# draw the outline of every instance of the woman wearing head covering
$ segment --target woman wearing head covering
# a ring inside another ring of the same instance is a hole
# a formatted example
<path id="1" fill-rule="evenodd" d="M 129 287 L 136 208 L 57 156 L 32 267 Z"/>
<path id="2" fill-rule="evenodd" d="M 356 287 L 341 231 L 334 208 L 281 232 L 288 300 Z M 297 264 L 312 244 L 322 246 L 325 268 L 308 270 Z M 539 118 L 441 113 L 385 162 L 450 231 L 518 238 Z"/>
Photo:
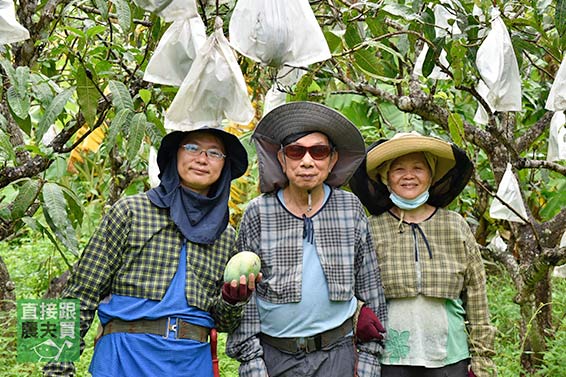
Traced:
<path id="1" fill-rule="evenodd" d="M 454 145 L 436 138 L 423 136 L 415 132 L 397 134 L 392 139 L 379 141 L 368 149 L 366 165 L 359 168 L 350 182 L 351 188 L 372 214 L 370 223 L 387 300 L 389 319 L 386 327 L 388 335 L 382 360 L 382 376 L 389 377 L 397 376 L 457 377 L 471 375 L 482 377 L 496 375 L 493 362 L 495 330 L 490 324 L 486 290 L 486 277 L 479 249 L 472 233 L 464 218 L 455 212 L 444 209 L 463 189 L 471 176 L 473 166 L 463 151 Z"/>
<path id="2" fill-rule="evenodd" d="M 207 339 L 213 326 L 220 331 L 232 331 L 242 314 L 242 302 L 246 302 L 255 286 L 255 277 L 250 276 L 249 286 L 238 287 L 237 282 L 223 284 L 224 267 L 235 251 L 235 231 L 229 224 L 228 204 L 231 181 L 243 175 L 247 168 L 247 153 L 237 137 L 221 130 L 208 128 L 187 132 L 176 131 L 164 136 L 157 155 L 160 185 L 145 193 L 125 197 L 114 204 L 105 216 L 87 246 L 62 296 L 79 299 L 81 303 L 81 338 L 85 336 L 97 310 L 102 326 L 101 337 L 96 344 L 89 371 L 95 376 L 213 376 L 210 346 Z M 44 375 L 71 375 L 74 368 L 69 364 L 47 364 Z"/>
<path id="3" fill-rule="evenodd" d="M 379 355 L 383 328 L 380 322 L 386 319 L 386 309 L 375 255 L 364 209 L 354 194 L 339 189 L 349 178 L 364 158 L 365 150 L 363 139 L 357 128 L 338 112 L 320 104 L 308 102 L 293 102 L 275 108 L 260 121 L 253 134 L 258 156 L 261 195 L 248 204 L 241 223 L 238 238 L 238 249 L 255 252 L 261 257 L 263 280 L 257 285 L 256 294 L 246 306 L 241 324 L 228 338 L 226 354 L 240 361 L 240 376 L 313 376 L 344 377 L 357 375 L 364 376 L 379 376 Z"/>

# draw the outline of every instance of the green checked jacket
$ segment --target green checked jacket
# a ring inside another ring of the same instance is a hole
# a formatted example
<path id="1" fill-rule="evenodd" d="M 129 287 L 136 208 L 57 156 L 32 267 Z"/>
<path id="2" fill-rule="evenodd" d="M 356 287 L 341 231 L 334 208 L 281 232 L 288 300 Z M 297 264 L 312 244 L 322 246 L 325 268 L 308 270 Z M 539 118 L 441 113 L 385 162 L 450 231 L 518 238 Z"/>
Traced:
<path id="1" fill-rule="evenodd" d="M 81 303 L 81 352 L 84 347 L 84 337 L 91 325 L 100 301 L 111 293 L 154 300 L 162 300 L 178 266 L 179 254 L 184 238 L 169 216 L 169 209 L 163 209 L 153 205 L 145 193 L 122 198 L 114 205 L 105 216 L 83 252 L 68 284 L 62 293 L 62 297 L 79 299 Z M 235 242 L 235 230 L 229 225 L 217 241 L 213 245 L 195 244 L 187 241 L 186 296 L 188 304 L 211 313 L 215 321 L 217 330 L 225 332 L 231 331 L 238 325 L 243 309 L 243 305 L 231 305 L 221 299 L 221 287 L 223 283 L 223 274 L 226 263 L 236 251 Z M 45 365 L 44 376 L 74 376 L 74 366 L 70 363 L 53 363 Z"/>
<path id="2" fill-rule="evenodd" d="M 238 236 L 238 250 L 251 250 L 261 257 L 263 279 L 256 287 L 256 291 L 246 306 L 240 326 L 227 339 L 226 354 L 240 361 L 239 376 L 244 377 L 267 377 L 267 370 L 263 358 L 263 349 L 259 340 L 261 326 L 255 295 L 273 303 L 282 304 L 301 301 L 303 237 L 304 220 L 288 212 L 278 199 L 276 193 L 263 194 L 249 203 L 242 220 Z M 328 285 L 330 300 L 347 301 L 355 297 L 367 304 L 384 324 L 387 319 L 387 310 L 372 239 L 365 211 L 358 199 L 352 193 L 333 188 L 329 198 L 321 210 L 311 217 L 315 240 L 321 263 Z M 383 350 L 376 341 L 358 344 L 357 376 L 380 376 L 379 354 Z"/>
<path id="3" fill-rule="evenodd" d="M 400 219 L 389 212 L 370 217 L 370 224 L 377 254 L 386 298 L 401 298 L 414 297 L 420 294 L 430 297 L 452 299 L 461 298 L 464 303 L 469 335 L 468 340 L 472 369 L 477 377 L 495 376 L 495 367 L 493 363 L 495 329 L 490 323 L 488 304 L 486 290 L 486 277 L 482 258 L 474 236 L 464 218 L 455 212 L 439 208 L 430 218 L 418 224 L 400 223 Z M 420 251 L 419 263 L 421 268 L 420 287 L 415 266 L 415 249 Z M 425 237 L 430 247 L 429 257 Z"/>

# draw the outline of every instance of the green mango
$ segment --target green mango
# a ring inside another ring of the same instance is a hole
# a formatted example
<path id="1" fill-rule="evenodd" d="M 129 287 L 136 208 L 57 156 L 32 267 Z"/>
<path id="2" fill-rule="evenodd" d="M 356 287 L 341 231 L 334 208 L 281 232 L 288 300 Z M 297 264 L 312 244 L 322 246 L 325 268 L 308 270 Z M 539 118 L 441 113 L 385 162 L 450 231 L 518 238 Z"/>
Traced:
<path id="1" fill-rule="evenodd" d="M 246 280 L 250 273 L 254 273 L 256 278 L 261 268 L 261 263 L 260 259 L 258 255 L 252 252 L 248 251 L 243 251 L 234 255 L 228 262 L 225 269 L 224 274 L 224 282 L 230 282 L 233 280 L 239 281 L 241 275 L 246 276 Z"/>

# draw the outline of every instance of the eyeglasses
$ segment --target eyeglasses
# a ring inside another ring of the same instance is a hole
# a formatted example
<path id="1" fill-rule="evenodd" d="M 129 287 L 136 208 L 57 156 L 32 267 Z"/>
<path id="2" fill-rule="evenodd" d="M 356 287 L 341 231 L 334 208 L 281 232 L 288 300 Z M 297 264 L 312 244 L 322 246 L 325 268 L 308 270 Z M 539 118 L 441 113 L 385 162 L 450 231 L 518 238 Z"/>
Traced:
<path id="1" fill-rule="evenodd" d="M 293 160 L 301 160 L 308 151 L 309 155 L 316 160 L 322 160 L 329 156 L 332 150 L 332 148 L 328 145 L 315 145 L 307 147 L 305 146 L 295 144 L 291 144 L 283 147 L 283 151 L 285 156 Z"/>
<path id="2" fill-rule="evenodd" d="M 209 159 L 216 160 L 221 160 L 227 157 L 227 156 L 217 149 L 209 149 L 205 150 L 196 144 L 192 144 L 184 144 L 180 146 L 190 155 L 193 156 L 200 156 L 204 152 Z"/>

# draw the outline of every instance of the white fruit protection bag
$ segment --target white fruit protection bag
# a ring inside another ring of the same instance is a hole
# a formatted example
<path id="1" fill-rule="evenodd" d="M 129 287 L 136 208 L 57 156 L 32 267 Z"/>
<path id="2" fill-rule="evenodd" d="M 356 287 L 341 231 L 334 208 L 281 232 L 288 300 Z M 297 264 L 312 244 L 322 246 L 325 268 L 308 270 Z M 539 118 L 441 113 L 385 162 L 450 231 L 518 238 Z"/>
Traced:
<path id="1" fill-rule="evenodd" d="M 521 94 L 521 78 L 516 58 L 509 33 L 501 17 L 498 9 L 494 8 L 491 14 L 491 29 L 479 48 L 476 57 L 476 65 L 481 76 L 482 81 L 488 89 L 488 93 L 482 96 L 492 109 L 496 111 L 522 111 Z M 488 124 L 488 115 L 480 104 L 476 113 L 474 120 L 480 124 Z"/>
<path id="2" fill-rule="evenodd" d="M 304 67 L 330 58 L 331 54 L 323 34 L 311 8 L 308 0 L 239 0 L 234 9 L 229 26 L 229 36 L 232 47 L 243 55 L 263 64 L 275 67 L 286 65 L 297 67 Z"/>
<path id="3" fill-rule="evenodd" d="M 149 151 L 148 164 L 148 176 L 151 189 L 159 186 L 160 182 L 159 175 L 160 171 L 157 162 L 157 149 L 153 146 L 151 146 Z"/>
<path id="4" fill-rule="evenodd" d="M 552 162 L 562 160 L 566 160 L 566 117 L 563 111 L 555 112 L 551 120 L 549 135 L 547 156 L 547 160 Z"/>
<path id="5" fill-rule="evenodd" d="M 197 56 L 165 116 L 165 128 L 170 129 L 188 131 L 196 129 L 205 125 L 211 127 L 221 127 L 224 119 L 240 124 L 248 124 L 253 119 L 255 112 L 248 95 L 246 83 L 235 55 L 223 33 L 221 20 L 218 16 L 215 21 L 215 29 L 213 33 L 207 40 Z"/>
<path id="6" fill-rule="evenodd" d="M 180 86 L 187 75 L 197 55 L 199 50 L 204 44 L 206 40 L 206 33 L 205 26 L 200 16 L 196 15 L 195 17 L 180 19 L 174 21 L 163 35 L 150 60 L 147 66 L 143 77 L 145 81 L 151 82 L 164 85 Z"/>
<path id="7" fill-rule="evenodd" d="M 546 109 L 552 111 L 562 111 L 566 110 L 566 55 L 565 55 L 560 66 L 553 83 L 548 96 L 545 106 Z"/>
<path id="8" fill-rule="evenodd" d="M 494 198 L 490 208 L 490 216 L 495 219 L 501 219 L 515 222 L 524 223 L 523 219 L 528 219 L 527 212 L 521 195 L 521 191 L 517 180 L 512 170 L 511 164 L 508 163 L 497 192 L 497 197 L 499 198 L 517 212 L 520 216 L 511 210 L 498 199 Z"/>
<path id="9" fill-rule="evenodd" d="M 555 78 L 545 105 L 545 108 L 556 113 L 552 117 L 550 128 L 548 144 L 547 161 L 566 160 L 566 118 L 564 112 L 566 109 L 566 55 L 563 59 Z"/>
<path id="10" fill-rule="evenodd" d="M 11 0 L 0 0 L 0 45 L 9 44 L 28 39 L 30 38 L 28 30 L 21 25 L 16 19 L 14 2 Z"/>

